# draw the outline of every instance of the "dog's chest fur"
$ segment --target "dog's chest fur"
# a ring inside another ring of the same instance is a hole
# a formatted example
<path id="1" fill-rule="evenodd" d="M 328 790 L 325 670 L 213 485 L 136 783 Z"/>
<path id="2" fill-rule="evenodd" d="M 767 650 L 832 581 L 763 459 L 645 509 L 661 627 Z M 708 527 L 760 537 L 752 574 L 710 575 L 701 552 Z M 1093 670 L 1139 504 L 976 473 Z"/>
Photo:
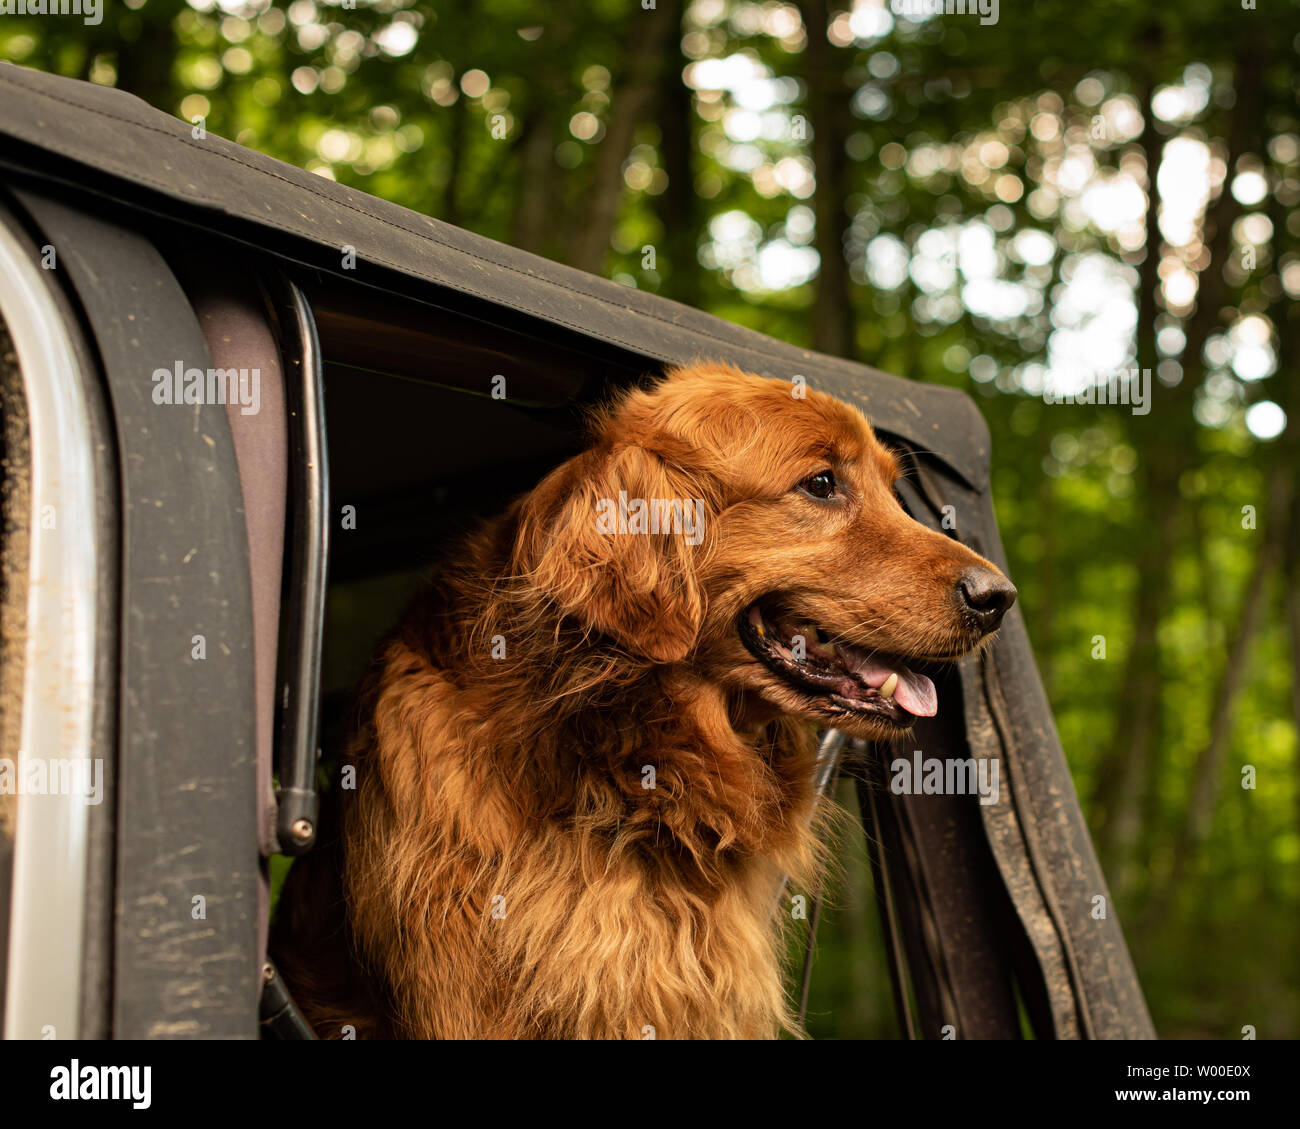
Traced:
<path id="1" fill-rule="evenodd" d="M 394 1003 L 393 1035 L 416 1037 L 591 1037 L 596 1038 L 771 1037 L 790 1022 L 783 987 L 783 917 L 776 902 L 786 874 L 806 870 L 815 847 L 809 825 L 811 749 L 797 732 L 760 750 L 741 741 L 724 723 L 721 699 L 702 688 L 646 684 L 647 702 L 622 701 L 623 719 L 609 710 L 544 717 L 524 732 L 510 731 L 496 695 L 508 687 L 453 683 L 401 640 L 391 646 L 354 751 L 360 787 L 347 817 L 345 889 L 352 934 L 366 964 Z"/>

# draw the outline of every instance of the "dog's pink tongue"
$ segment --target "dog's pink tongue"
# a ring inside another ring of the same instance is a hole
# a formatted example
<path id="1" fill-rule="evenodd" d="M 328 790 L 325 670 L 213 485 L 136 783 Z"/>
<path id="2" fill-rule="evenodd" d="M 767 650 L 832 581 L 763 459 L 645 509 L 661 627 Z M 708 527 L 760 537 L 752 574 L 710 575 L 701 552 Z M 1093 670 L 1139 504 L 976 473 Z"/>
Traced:
<path id="1" fill-rule="evenodd" d="M 937 712 L 937 694 L 933 683 L 927 676 L 913 672 L 904 667 L 888 665 L 872 656 L 867 656 L 855 651 L 846 654 L 841 649 L 841 656 L 851 661 L 851 666 L 865 681 L 868 686 L 878 690 L 894 672 L 898 673 L 898 681 L 893 696 L 894 701 L 903 709 L 915 716 L 934 716 Z"/>
<path id="2" fill-rule="evenodd" d="M 927 676 L 900 668 L 898 683 L 894 693 L 894 700 L 906 711 L 916 716 L 933 717 L 937 712 L 937 695 L 933 682 Z"/>

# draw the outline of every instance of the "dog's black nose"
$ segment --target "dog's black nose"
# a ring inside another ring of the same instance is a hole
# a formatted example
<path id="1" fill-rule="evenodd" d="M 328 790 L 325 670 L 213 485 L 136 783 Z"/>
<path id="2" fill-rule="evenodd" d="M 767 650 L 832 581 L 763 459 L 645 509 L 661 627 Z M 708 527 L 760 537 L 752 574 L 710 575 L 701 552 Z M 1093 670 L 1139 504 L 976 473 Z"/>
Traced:
<path id="1" fill-rule="evenodd" d="M 983 634 L 988 634 L 998 627 L 1004 615 L 1014 602 L 1017 594 L 1015 587 L 1000 573 L 983 567 L 976 567 L 965 571 L 958 583 L 958 591 L 967 611 Z"/>

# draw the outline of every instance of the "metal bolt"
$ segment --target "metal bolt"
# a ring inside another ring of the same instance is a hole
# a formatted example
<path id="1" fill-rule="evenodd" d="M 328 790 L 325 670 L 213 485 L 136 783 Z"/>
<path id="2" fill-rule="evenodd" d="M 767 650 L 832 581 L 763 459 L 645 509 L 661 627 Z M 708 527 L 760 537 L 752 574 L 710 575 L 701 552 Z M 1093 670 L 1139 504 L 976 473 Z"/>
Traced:
<path id="1" fill-rule="evenodd" d="M 314 834 L 314 826 L 310 820 L 300 818 L 291 825 L 291 833 L 294 839 L 300 843 L 306 843 L 310 841 Z"/>
<path id="2" fill-rule="evenodd" d="M 270 963 L 265 963 L 262 970 L 264 981 L 269 984 L 275 979 L 275 973 L 273 967 Z"/>

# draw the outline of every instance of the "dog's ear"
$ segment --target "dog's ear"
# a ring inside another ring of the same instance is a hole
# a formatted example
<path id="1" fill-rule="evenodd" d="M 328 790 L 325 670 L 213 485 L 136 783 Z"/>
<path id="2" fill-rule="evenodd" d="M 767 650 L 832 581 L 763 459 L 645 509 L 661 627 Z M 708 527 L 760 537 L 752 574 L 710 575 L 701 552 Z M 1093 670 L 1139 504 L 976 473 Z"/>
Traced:
<path id="1" fill-rule="evenodd" d="M 697 575 L 697 554 L 704 549 L 705 505 L 692 489 L 686 476 L 640 446 L 624 446 L 587 451 L 557 469 L 523 502 L 516 548 L 516 565 L 538 591 L 554 601 L 566 615 L 614 639 L 629 650 L 659 662 L 679 661 L 692 649 L 705 613 Z"/>

